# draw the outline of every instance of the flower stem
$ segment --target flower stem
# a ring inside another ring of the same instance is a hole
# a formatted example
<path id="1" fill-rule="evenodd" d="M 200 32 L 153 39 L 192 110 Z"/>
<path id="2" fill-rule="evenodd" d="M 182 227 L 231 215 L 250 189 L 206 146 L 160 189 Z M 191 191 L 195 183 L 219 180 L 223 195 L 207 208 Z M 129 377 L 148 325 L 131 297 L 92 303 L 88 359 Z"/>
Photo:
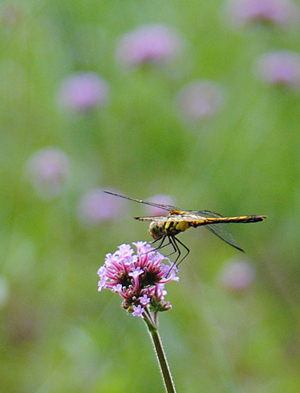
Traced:
<path id="1" fill-rule="evenodd" d="M 175 385 L 174 384 L 165 353 L 163 347 L 157 327 L 153 323 L 151 319 L 149 319 L 144 313 L 144 320 L 148 328 L 149 334 L 152 340 L 156 354 L 159 364 L 165 387 L 167 393 L 176 393 Z"/>

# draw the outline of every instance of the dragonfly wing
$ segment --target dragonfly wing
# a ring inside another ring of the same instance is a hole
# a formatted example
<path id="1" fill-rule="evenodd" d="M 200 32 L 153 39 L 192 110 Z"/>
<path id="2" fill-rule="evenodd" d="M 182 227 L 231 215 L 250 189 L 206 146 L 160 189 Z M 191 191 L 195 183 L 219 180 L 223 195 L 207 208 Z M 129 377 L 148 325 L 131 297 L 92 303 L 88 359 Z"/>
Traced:
<path id="1" fill-rule="evenodd" d="M 223 224 L 215 224 L 211 225 L 207 225 L 204 227 L 224 241 L 235 248 L 243 252 L 245 251 L 237 244 L 237 243 L 232 235 L 224 228 Z"/>
<path id="2" fill-rule="evenodd" d="M 220 214 L 216 213 L 206 210 L 203 210 L 199 211 L 194 211 L 190 213 L 201 215 L 200 216 L 208 218 L 213 217 L 217 218 L 224 217 Z"/>
<path id="3" fill-rule="evenodd" d="M 142 221 L 155 221 L 164 223 L 168 221 L 168 219 L 167 221 L 168 216 L 151 216 L 147 217 L 134 217 L 134 219 Z"/>
<path id="4" fill-rule="evenodd" d="M 206 225 L 205 228 L 207 229 L 224 241 L 235 248 L 243 252 L 245 251 L 238 245 L 238 244 L 230 232 L 229 232 L 224 228 L 224 224 L 215 224 L 211 225 Z M 204 210 L 202 211 L 198 211 L 199 215 L 209 218 L 209 217 L 213 217 L 217 218 L 224 217 L 221 215 L 210 211 Z"/>
<path id="5" fill-rule="evenodd" d="M 192 222 L 205 220 L 205 216 L 199 216 L 199 214 L 195 215 L 194 214 L 186 215 L 182 215 L 179 213 L 174 212 L 176 213 L 172 213 L 166 216 L 139 217 L 135 217 L 135 219 L 143 221 L 155 221 L 163 223 L 172 222 L 178 223 L 179 222 Z"/>
<path id="6" fill-rule="evenodd" d="M 140 203 L 156 207 L 166 210 L 170 212 L 173 211 L 177 211 L 177 208 L 175 207 L 174 206 L 161 204 L 148 201 L 144 201 L 140 199 L 131 198 L 123 195 L 107 191 L 104 191 L 104 193 L 108 194 L 122 198 Z"/>

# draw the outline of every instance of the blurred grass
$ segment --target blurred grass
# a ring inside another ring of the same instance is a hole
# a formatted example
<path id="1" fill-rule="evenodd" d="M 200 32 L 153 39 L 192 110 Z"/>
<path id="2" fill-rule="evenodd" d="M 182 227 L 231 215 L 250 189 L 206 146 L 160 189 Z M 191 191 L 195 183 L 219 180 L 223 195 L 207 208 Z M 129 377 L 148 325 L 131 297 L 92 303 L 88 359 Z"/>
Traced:
<path id="1" fill-rule="evenodd" d="M 299 31 L 284 32 L 266 28 L 234 31 L 220 15 L 223 5 L 221 1 L 199 2 L 77 1 L 15 1 L 18 12 L 17 22 L 12 25 L 2 20 L 0 28 L 1 146 L 0 240 L 1 274 L 9 285 L 8 301 L 1 306 L 0 387 L 4 392 L 86 392 L 163 391 L 152 349 L 142 322 L 125 315 L 116 296 L 103 292 L 98 295 L 96 272 L 107 252 L 113 252 L 120 243 L 149 239 L 144 223 L 135 223 L 130 217 L 141 213 L 141 207 L 133 205 L 122 222 L 104 224 L 92 230 L 81 227 L 76 216 L 77 205 L 84 192 L 93 187 L 116 187 L 132 197 L 146 198 L 157 193 L 166 193 L 176 196 L 179 206 L 185 209 L 210 209 L 226 215 L 247 214 L 267 214 L 268 221 L 254 226 L 231 229 L 258 271 L 255 285 L 245 294 L 236 296 L 220 287 L 218 276 L 224 262 L 237 253 L 202 230 L 182 235 L 192 253 L 181 267 L 181 281 L 170 285 L 168 296 L 174 310 L 161 316 L 161 332 L 178 391 L 193 392 L 296 392 L 300 389 L 299 295 L 300 272 L 299 259 L 299 152 L 300 132 L 299 94 L 265 86 L 253 77 L 252 68 L 256 57 L 268 50 L 282 48 L 300 51 Z M 187 41 L 186 56 L 167 71 L 150 67 L 127 73 L 115 62 L 114 53 L 117 37 L 140 25 L 151 22 L 163 23 L 177 28 Z M 59 147 L 67 153 L 71 162 L 72 178 L 69 189 L 62 197 L 50 202 L 40 201 L 24 177 L 25 164 L 33 152 L 47 146 Z M 96 71 L 111 85 L 111 101 L 107 108 L 79 117 L 66 116 L 57 106 L 56 95 L 60 82 L 67 74 L 79 70 Z M 200 127 L 188 126 L 181 121 L 174 105 L 174 95 L 185 83 L 199 78 L 212 79 L 223 83 L 227 91 L 225 109 Z M 1 10 L 13 3 L 6 1 L 1 4 Z"/>

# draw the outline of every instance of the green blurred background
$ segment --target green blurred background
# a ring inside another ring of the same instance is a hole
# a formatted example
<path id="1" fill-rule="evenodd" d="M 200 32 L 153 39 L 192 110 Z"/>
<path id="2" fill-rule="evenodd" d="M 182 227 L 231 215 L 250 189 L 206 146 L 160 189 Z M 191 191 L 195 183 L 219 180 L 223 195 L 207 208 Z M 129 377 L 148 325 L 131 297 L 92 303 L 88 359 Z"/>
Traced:
<path id="1" fill-rule="evenodd" d="M 102 223 L 91 228 L 81 225 L 77 215 L 78 203 L 86 191 L 95 187 L 114 188 L 131 197 L 145 199 L 159 193 L 172 195 L 183 209 L 209 209 L 226 215 L 265 214 L 269 218 L 263 223 L 229 227 L 257 272 L 253 284 L 244 291 L 231 291 L 219 281 L 222 270 L 230 258 L 244 260 L 245 256 L 202 229 L 188 231 L 179 237 L 192 251 L 180 268 L 180 283 L 169 283 L 167 298 L 174 308 L 160 316 L 160 331 L 178 392 L 300 392 L 300 266 L 299 262 L 300 180 L 300 94 L 268 85 L 257 80 L 252 71 L 256 57 L 272 49 L 300 50 L 300 37 L 298 29 L 282 30 L 270 27 L 234 29 L 222 14 L 223 1 L 102 1 L 88 0 L 2 2 L 0 33 L 1 154 L 0 233 L 1 263 L 0 290 L 1 320 L 0 384 L 2 392 L 161 392 L 163 388 L 154 353 L 142 319 L 129 316 L 120 308 L 121 298 L 108 291 L 97 292 L 97 269 L 103 264 L 106 253 L 115 251 L 120 244 L 140 240 L 150 240 L 145 223 L 133 221 L 132 216 L 145 214 L 143 207 L 132 202 L 127 204 L 126 213 L 119 221 Z M 115 47 L 119 36 L 142 25 L 154 22 L 175 27 L 185 41 L 184 55 L 169 67 L 148 66 L 128 71 L 115 61 Z M 80 116 L 69 116 L 57 106 L 57 92 L 63 78 L 76 71 L 94 71 L 103 77 L 110 85 L 110 102 L 106 107 Z M 40 199 L 24 174 L 26 164 L 34 152 L 49 146 L 59 148 L 68 155 L 71 169 L 71 182 L 61 195 L 51 200 Z M 197 79 L 209 79 L 221 83 L 226 91 L 224 108 L 212 118 L 194 126 L 182 121 L 174 104 L 175 95 L 185 84 Z M 14 17 L 6 17 L 12 6 Z"/>

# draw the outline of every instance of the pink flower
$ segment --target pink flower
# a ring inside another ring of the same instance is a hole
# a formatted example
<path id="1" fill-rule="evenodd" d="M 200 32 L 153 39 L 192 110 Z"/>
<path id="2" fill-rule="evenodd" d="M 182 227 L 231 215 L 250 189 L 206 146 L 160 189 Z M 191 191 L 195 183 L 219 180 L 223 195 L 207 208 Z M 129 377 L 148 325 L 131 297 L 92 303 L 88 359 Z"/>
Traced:
<path id="1" fill-rule="evenodd" d="M 297 21 L 299 16 L 299 8 L 297 4 L 291 0 L 229 0 L 227 8 L 228 12 L 234 24 L 240 25 L 244 25 L 256 22 L 265 22 L 281 27 L 287 27 Z"/>
<path id="2" fill-rule="evenodd" d="M 3 25 L 12 28 L 18 27 L 18 26 L 22 20 L 24 20 L 25 13 L 25 9 L 21 8 L 21 3 L 17 5 L 17 3 L 15 4 L 11 2 L 12 3 L 3 4 L 1 5 L 0 14 L 0 25 Z"/>
<path id="3" fill-rule="evenodd" d="M 108 101 L 109 87 L 107 82 L 97 74 L 92 72 L 77 72 L 67 76 L 62 82 L 58 94 L 58 100 L 60 105 L 67 110 L 72 111 L 79 111 L 84 112 L 89 111 L 95 108 L 100 108 L 106 105 Z"/>
<path id="4" fill-rule="evenodd" d="M 246 261 L 234 259 L 229 261 L 224 267 L 220 275 L 220 279 L 223 285 L 227 288 L 232 291 L 242 291 L 248 289 L 252 284 L 255 278 L 255 270 L 252 264 Z"/>
<path id="5" fill-rule="evenodd" d="M 70 179 L 70 164 L 67 156 L 61 149 L 49 147 L 36 151 L 29 160 L 26 167 L 26 174 L 28 179 L 33 185 L 39 196 L 44 199 L 53 199 L 63 192 L 64 189 Z"/>
<path id="6" fill-rule="evenodd" d="M 90 190 L 84 194 L 78 206 L 78 216 L 80 221 L 85 225 L 90 226 L 94 226 L 106 221 L 113 221 L 120 220 L 124 215 L 125 210 L 125 206 L 127 206 L 127 201 L 112 198 L 107 194 L 104 193 L 104 189 L 100 188 L 96 188 Z"/>
<path id="7" fill-rule="evenodd" d="M 150 24 L 137 28 L 137 29 L 123 35 L 118 42 L 116 52 L 116 57 L 119 62 L 129 67 L 133 67 L 140 66 L 146 63 L 160 64 L 167 63 L 176 58 L 182 49 L 182 41 L 175 29 L 164 25 L 154 24 Z"/>
<path id="8" fill-rule="evenodd" d="M 256 63 L 255 70 L 256 73 L 259 78 L 266 83 L 279 85 L 287 87 L 294 89 L 300 89 L 300 54 L 296 52 L 285 50 L 278 51 L 268 52 L 261 56 L 259 58 Z"/>
<path id="9" fill-rule="evenodd" d="M 115 253 L 106 255 L 105 264 L 99 268 L 98 273 L 100 279 L 98 285 L 98 290 L 109 289 L 120 294 L 123 299 L 122 307 L 134 316 L 143 316 L 144 310 L 149 307 L 151 311 L 155 312 L 167 310 L 171 308 L 170 304 L 163 299 L 166 294 L 165 284 L 171 281 L 179 281 L 176 275 L 177 269 L 169 259 L 163 256 L 145 242 L 132 243 L 137 247 L 137 254 L 135 255 L 129 244 L 122 244 Z M 171 266 L 162 263 L 165 259 Z"/>
<path id="10" fill-rule="evenodd" d="M 194 121 L 199 121 L 207 119 L 211 117 L 215 114 L 220 111 L 224 104 L 224 94 L 222 86 L 215 82 L 207 80 L 199 80 L 190 83 L 181 89 L 177 95 L 176 100 L 177 106 L 182 114 L 187 120 Z"/>
<path id="11" fill-rule="evenodd" d="M 133 305 L 133 309 L 134 311 L 132 313 L 133 316 L 143 317 L 142 316 L 144 312 L 144 308 L 140 305 L 137 306 Z"/>

